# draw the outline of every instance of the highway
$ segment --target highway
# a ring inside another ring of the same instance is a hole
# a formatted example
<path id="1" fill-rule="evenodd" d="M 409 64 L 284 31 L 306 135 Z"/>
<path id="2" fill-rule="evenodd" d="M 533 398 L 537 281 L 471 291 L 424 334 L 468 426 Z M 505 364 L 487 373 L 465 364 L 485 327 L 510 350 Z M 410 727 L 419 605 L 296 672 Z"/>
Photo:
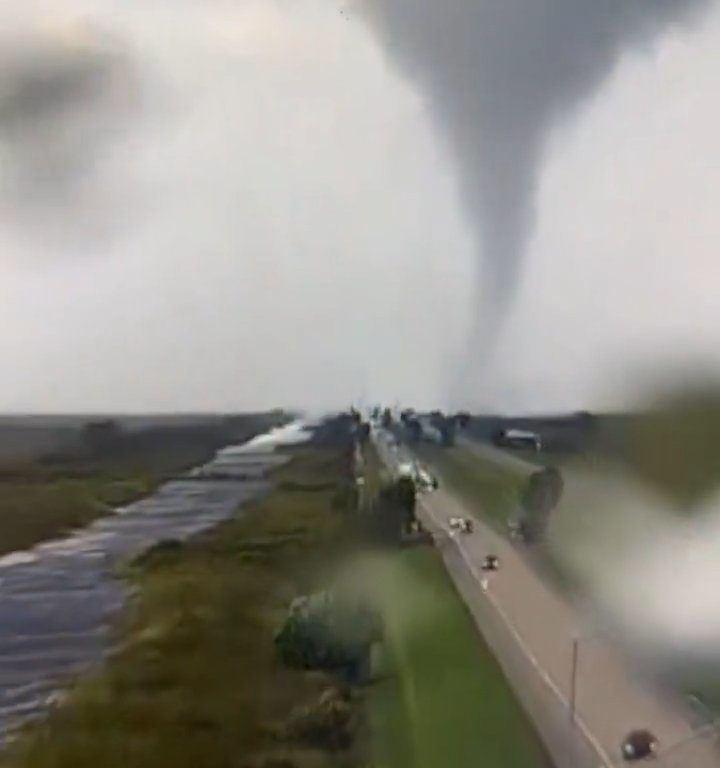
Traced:
<path id="1" fill-rule="evenodd" d="M 658 768 L 717 768 L 720 764 L 717 732 L 711 726 L 694 732 L 689 712 L 683 702 L 653 688 L 626 664 L 619 651 L 611 647 L 605 638 L 583 636 L 581 614 L 570 602 L 548 585 L 525 558 L 522 550 L 476 519 L 472 534 L 450 534 L 448 520 L 452 517 L 472 517 L 460 499 L 444 486 L 441 478 L 440 488 L 419 498 L 418 517 L 435 534 L 449 572 L 481 631 L 536 726 L 558 768 L 596 768 L 623 765 L 621 743 L 633 729 L 648 728 L 661 742 L 658 757 L 651 762 Z M 405 447 L 392 451 L 380 431 L 376 440 L 382 458 L 390 468 L 412 458 Z M 487 576 L 482 570 L 482 560 L 488 553 L 500 556 L 500 570 Z M 573 652 L 577 652 L 575 699 L 575 719 L 571 719 Z"/>

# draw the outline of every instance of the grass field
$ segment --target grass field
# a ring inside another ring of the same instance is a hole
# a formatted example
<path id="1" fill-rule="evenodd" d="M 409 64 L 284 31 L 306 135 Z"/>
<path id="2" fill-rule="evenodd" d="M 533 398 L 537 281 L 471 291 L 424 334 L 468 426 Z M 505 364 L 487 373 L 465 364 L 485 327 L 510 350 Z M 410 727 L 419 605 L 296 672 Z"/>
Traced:
<path id="1" fill-rule="evenodd" d="M 424 547 L 402 551 L 371 567 L 377 583 L 385 585 L 381 591 L 386 630 L 386 637 L 379 666 L 381 679 L 369 693 L 370 719 L 376 763 L 380 768 L 476 768 L 541 768 L 551 765 L 542 746 L 491 653 L 479 636 L 475 625 L 449 579 L 438 553 L 432 548 Z"/>
<path id="2" fill-rule="evenodd" d="M 97 517 L 108 513 L 108 507 L 121 506 L 148 494 L 167 478 L 209 459 L 220 445 L 229 442 L 230 438 L 211 426 L 188 427 L 183 425 L 130 433 L 120 441 L 121 450 L 96 454 L 78 451 L 76 447 L 60 452 L 56 444 L 52 459 L 42 453 L 41 445 L 28 427 L 24 444 L 22 426 L 14 427 L 12 440 L 6 437 L 0 465 L 0 555 L 32 546 L 88 524 Z M 247 439 L 274 424 L 271 418 L 248 416 L 243 432 L 242 416 L 237 434 L 239 439 Z M 19 446 L 32 443 L 35 453 L 22 453 Z M 79 432 L 72 441 L 67 435 L 68 429 L 64 433 L 67 445 L 77 446 Z M 10 455 L 11 447 L 19 452 Z"/>
<path id="3" fill-rule="evenodd" d="M 339 550 L 347 513 L 333 508 L 331 487 L 321 490 L 278 490 L 252 505 L 230 521 L 186 544 L 157 549 L 140 558 L 127 572 L 137 590 L 118 633 L 120 648 L 98 675 L 82 680 L 43 724 L 28 729 L 0 760 L 0 765 L 27 768 L 241 768 L 282 764 L 296 768 L 333 768 L 348 765 L 351 758 L 347 753 L 332 753 L 280 737 L 281 727 L 295 707 L 313 702 L 329 683 L 324 674 L 289 671 L 277 662 L 272 637 L 292 598 L 314 586 L 318 572 L 330 563 Z M 279 470 L 279 481 L 288 483 L 325 480 L 330 485 L 345 472 L 345 458 L 334 452 L 298 449 L 293 464 Z"/>
<path id="4" fill-rule="evenodd" d="M 0 479 L 0 555 L 13 551 L 27 548 L 39 542 L 57 537 L 69 531 L 86 525 L 99 516 L 107 513 L 107 506 L 118 506 L 149 493 L 162 478 L 149 473 L 132 475 L 96 475 L 84 478 L 71 478 L 59 476 L 49 476 L 33 479 L 26 475 L 22 478 Z"/>
<path id="5" fill-rule="evenodd" d="M 277 471 L 276 489 L 229 521 L 188 543 L 156 548 L 128 567 L 126 574 L 135 587 L 134 596 L 117 631 L 118 649 L 99 673 L 81 680 L 44 722 L 28 727 L 0 758 L 0 765 L 10 768 L 347 768 L 372 765 L 381 768 L 544 768 L 549 764 L 538 740 L 450 582 L 437 552 L 431 548 L 391 550 L 388 555 L 361 559 L 363 571 L 354 574 L 378 599 L 386 621 L 386 639 L 380 654 L 379 678 L 363 694 L 353 699 L 353 746 L 336 752 L 288 735 L 285 727 L 299 707 L 310 706 L 333 681 L 325 674 L 292 671 L 278 664 L 271 640 L 292 598 L 325 585 L 352 548 L 355 527 L 349 510 L 337 508 L 337 487 L 351 478 L 348 453 L 332 448 L 304 447 L 293 449 L 293 462 Z"/>
<path id="6" fill-rule="evenodd" d="M 443 482 L 462 499 L 468 509 L 503 535 L 507 533 L 506 521 L 519 515 L 520 495 L 527 481 L 527 474 L 509 464 L 494 461 L 463 447 L 444 448 L 422 444 L 417 453 L 441 474 Z M 552 538 L 547 545 L 535 550 L 533 562 L 546 578 L 561 590 L 576 591 L 580 585 L 565 556 L 571 532 L 583 524 L 584 517 L 578 516 L 574 503 L 561 503 L 557 516 L 561 521 L 562 536 Z M 572 471 L 563 467 L 563 472 Z"/>
<path id="7" fill-rule="evenodd" d="M 383 614 L 386 637 L 376 656 L 377 681 L 368 691 L 367 703 L 374 765 L 378 768 L 477 768 L 544 768 L 551 765 L 539 740 L 447 574 L 440 555 L 434 548 L 426 546 L 387 552 L 364 563 L 357 577 L 377 598 Z M 374 487 L 379 483 L 380 463 L 372 444 L 365 451 L 366 482 Z M 494 476 L 486 475 L 484 484 L 494 485 Z"/>
<path id="8" fill-rule="evenodd" d="M 459 446 L 450 448 L 445 448 L 428 444 L 420 444 L 416 450 L 419 457 L 437 469 L 443 481 L 459 494 L 472 512 L 498 529 L 504 530 L 507 518 L 516 514 L 519 501 L 519 494 L 526 481 L 526 475 L 502 464 L 484 460 L 465 448 Z"/>

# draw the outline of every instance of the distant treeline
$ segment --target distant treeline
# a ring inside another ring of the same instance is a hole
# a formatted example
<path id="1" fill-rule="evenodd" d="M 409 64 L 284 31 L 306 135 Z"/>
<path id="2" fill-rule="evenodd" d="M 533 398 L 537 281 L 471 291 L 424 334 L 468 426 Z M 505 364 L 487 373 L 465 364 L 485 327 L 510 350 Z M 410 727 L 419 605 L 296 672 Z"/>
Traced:
<path id="1" fill-rule="evenodd" d="M 280 410 L 264 413 L 235 415 L 194 422 L 170 421 L 166 423 L 160 422 L 140 428 L 126 429 L 120 420 L 110 419 L 90 420 L 81 427 L 72 441 L 68 441 L 60 450 L 46 453 L 41 460 L 44 464 L 62 464 L 91 461 L 96 459 L 131 460 L 141 461 L 145 457 L 162 454 L 170 461 L 177 461 L 178 456 L 186 453 L 195 458 L 203 453 L 210 455 L 220 447 L 236 442 L 243 442 L 258 434 L 288 421 L 289 416 Z"/>

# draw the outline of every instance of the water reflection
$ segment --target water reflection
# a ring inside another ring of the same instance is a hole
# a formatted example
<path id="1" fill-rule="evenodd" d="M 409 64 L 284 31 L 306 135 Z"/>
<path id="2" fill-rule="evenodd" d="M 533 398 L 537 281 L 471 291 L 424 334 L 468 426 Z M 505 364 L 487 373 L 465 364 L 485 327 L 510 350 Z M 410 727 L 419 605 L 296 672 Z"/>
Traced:
<path id="1" fill-rule="evenodd" d="M 219 452 L 211 462 L 161 487 L 154 495 L 130 505 L 61 540 L 38 545 L 32 550 L 0 557 L 0 735 L 5 737 L 10 727 L 45 710 L 63 683 L 102 661 L 111 641 L 111 623 L 123 604 L 127 590 L 113 575 L 117 563 L 132 558 L 163 539 L 185 539 L 229 517 L 238 506 L 266 490 L 265 472 L 286 460 L 274 451 L 278 445 L 302 441 L 308 436 L 300 424 L 295 423 Z"/>

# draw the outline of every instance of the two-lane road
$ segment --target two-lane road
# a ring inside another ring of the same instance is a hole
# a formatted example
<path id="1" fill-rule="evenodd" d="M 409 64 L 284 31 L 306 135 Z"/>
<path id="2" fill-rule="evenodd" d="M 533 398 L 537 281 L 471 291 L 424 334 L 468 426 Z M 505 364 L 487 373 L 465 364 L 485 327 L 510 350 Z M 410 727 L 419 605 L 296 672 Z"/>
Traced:
<path id="1" fill-rule="evenodd" d="M 620 745 L 630 730 L 648 727 L 660 740 L 659 757 L 652 763 L 659 768 L 719 768 L 720 758 L 715 733 L 711 728 L 699 733 L 693 731 L 684 704 L 653 688 L 634 674 L 617 650 L 609 646 L 604 638 L 588 637 L 574 642 L 583 632 L 583 624 L 577 608 L 542 580 L 535 569 L 526 561 L 522 551 L 480 521 L 476 521 L 473 534 L 447 535 L 449 518 L 471 516 L 462 501 L 441 484 L 441 489 L 423 496 L 418 511 L 425 525 L 441 536 L 443 554 L 447 567 L 484 635 L 544 739 L 559 768 L 593 768 L 622 764 Z M 393 452 L 381 438 L 378 442 L 382 458 L 391 466 L 410 458 L 403 448 Z M 483 589 L 482 561 L 488 553 L 500 556 L 500 570 L 488 577 L 487 589 Z M 575 721 L 571 723 L 570 710 L 574 645 L 578 653 L 575 692 Z"/>

